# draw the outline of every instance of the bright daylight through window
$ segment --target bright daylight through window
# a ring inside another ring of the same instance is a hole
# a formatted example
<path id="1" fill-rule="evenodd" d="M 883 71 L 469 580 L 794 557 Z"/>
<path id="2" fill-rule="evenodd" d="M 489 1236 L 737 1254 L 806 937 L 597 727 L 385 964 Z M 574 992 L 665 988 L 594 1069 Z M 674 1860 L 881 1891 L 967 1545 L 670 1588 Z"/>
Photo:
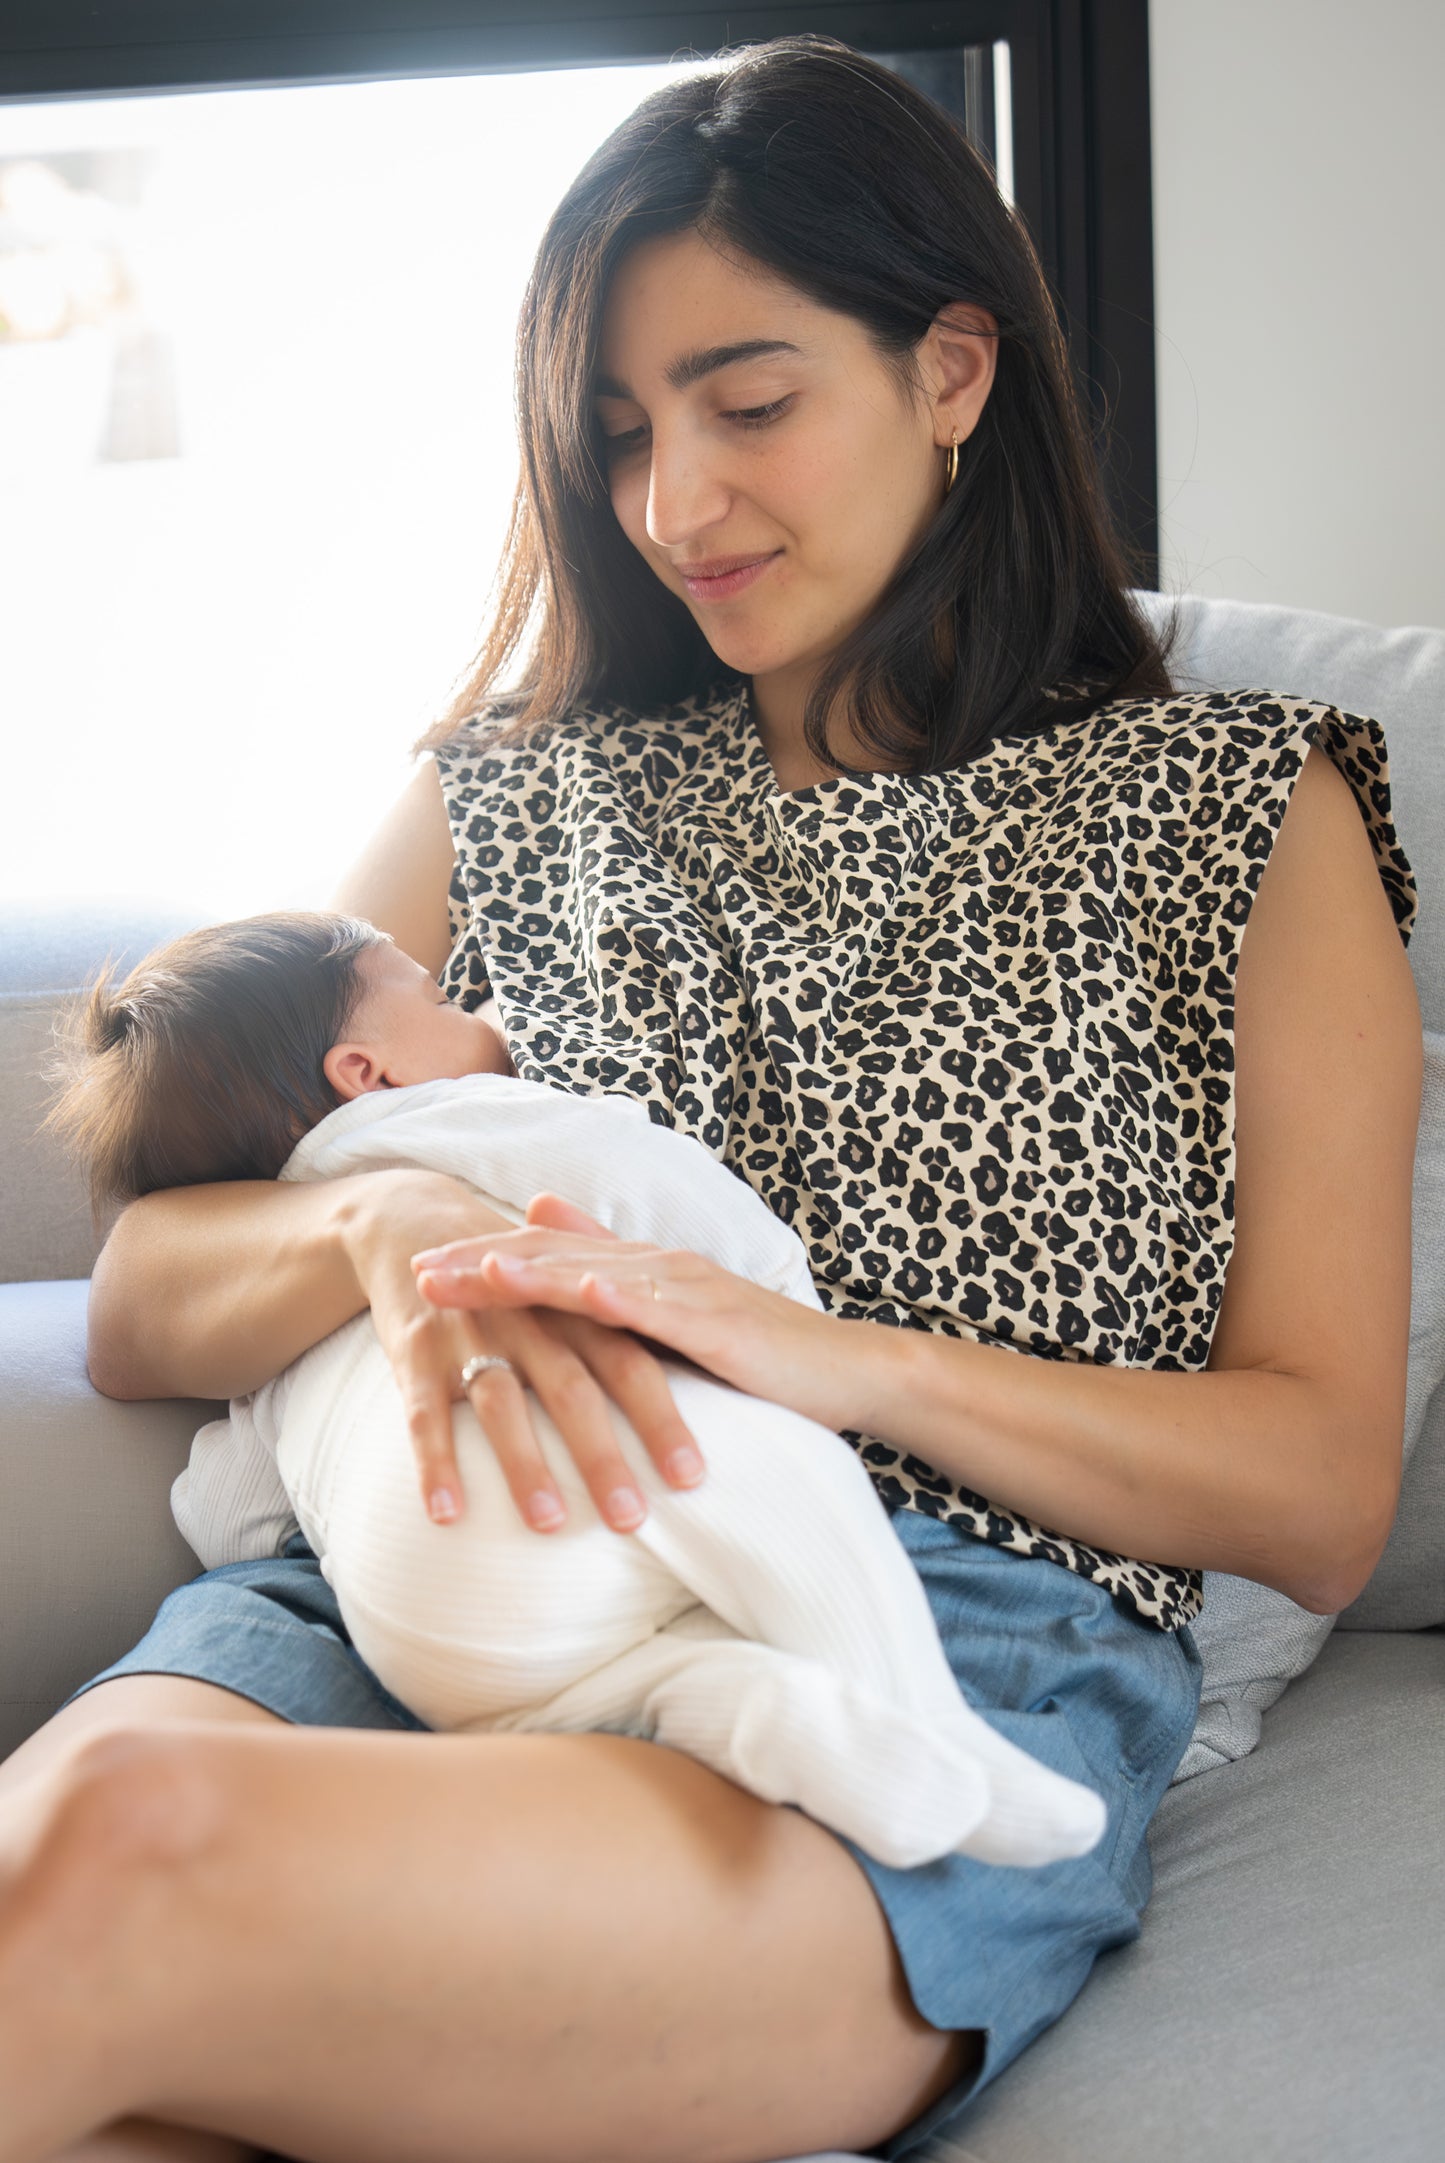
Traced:
<path id="1" fill-rule="evenodd" d="M 322 903 L 406 778 L 409 745 L 438 712 L 475 651 L 516 477 L 511 363 L 515 320 L 532 254 L 552 208 L 586 157 L 651 88 L 708 60 L 662 65 L 0 106 L 0 890 L 8 898 L 148 897 L 213 915 Z M 1007 46 L 979 53 L 996 112 L 999 180 L 1012 195 Z"/>
<path id="2" fill-rule="evenodd" d="M 408 750 L 474 652 L 515 480 L 511 344 L 526 273 L 546 219 L 587 154 L 644 96 L 687 64 L 0 107 L 0 880 L 7 896 L 149 895 L 221 914 L 321 902 L 406 778 Z"/>

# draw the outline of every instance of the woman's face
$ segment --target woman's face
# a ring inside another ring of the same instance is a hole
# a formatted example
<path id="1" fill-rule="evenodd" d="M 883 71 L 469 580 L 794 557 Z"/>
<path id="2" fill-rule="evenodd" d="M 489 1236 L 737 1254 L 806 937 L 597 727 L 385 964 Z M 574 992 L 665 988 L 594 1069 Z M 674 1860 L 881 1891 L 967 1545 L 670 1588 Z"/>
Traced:
<path id="1" fill-rule="evenodd" d="M 950 431 L 962 441 L 977 421 L 992 382 L 995 339 L 935 326 L 917 350 L 924 395 L 910 399 L 856 318 L 824 308 L 760 266 L 730 260 L 691 231 L 641 243 L 624 258 L 613 279 L 603 320 L 595 393 L 614 511 L 625 534 L 661 579 L 690 609 L 718 657 L 765 687 L 770 678 L 803 689 L 820 664 L 865 617 L 925 532 L 941 501 Z M 989 316 L 966 310 L 966 324 L 994 328 Z"/>

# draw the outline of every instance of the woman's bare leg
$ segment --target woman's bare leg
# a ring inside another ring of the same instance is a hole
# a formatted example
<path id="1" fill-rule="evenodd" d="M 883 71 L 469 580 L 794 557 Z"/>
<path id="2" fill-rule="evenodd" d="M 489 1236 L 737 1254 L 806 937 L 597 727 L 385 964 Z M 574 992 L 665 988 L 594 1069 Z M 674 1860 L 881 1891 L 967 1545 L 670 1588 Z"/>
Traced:
<path id="1" fill-rule="evenodd" d="M 227 1720 L 270 1727 L 285 1726 L 278 1717 L 245 1697 L 218 1686 L 168 1674 L 118 1677 L 69 1702 L 37 1731 L 0 1762 L 0 1811 L 7 1791 L 73 1755 L 75 1747 L 86 1738 L 121 1727 L 150 1726 L 164 1723 Z"/>
<path id="2" fill-rule="evenodd" d="M 227 1719 L 254 1724 L 278 1725 L 277 1717 L 249 1700 L 219 1687 L 168 1674 L 119 1678 L 69 1703 L 40 1730 L 0 1763 L 0 1823 L 7 1791 L 25 1786 L 73 1753 L 83 1739 L 128 1724 Z M 252 2145 L 216 2135 L 129 2118 L 54 2154 L 53 2163 L 254 2163 L 262 2152 Z"/>
<path id="3" fill-rule="evenodd" d="M 868 2147 L 907 2122 L 966 2067 L 972 2041 L 931 2030 L 912 2009 L 892 1941 L 867 1879 L 832 1835 L 800 1813 L 764 1804 L 685 1756 L 617 1736 L 399 1736 L 233 1722 L 102 1733 L 49 1762 L 0 1815 L 0 2058 L 12 2131 L 0 2134 L 0 2163 L 31 2163 L 128 2116 L 204 2128 L 318 2163 L 588 2163 L 739 2163 L 827 2146 Z M 78 2029 L 97 2041 L 81 2073 L 67 2044 Z M 18 1822 L 43 1789 L 52 1791 L 38 1828 Z"/>

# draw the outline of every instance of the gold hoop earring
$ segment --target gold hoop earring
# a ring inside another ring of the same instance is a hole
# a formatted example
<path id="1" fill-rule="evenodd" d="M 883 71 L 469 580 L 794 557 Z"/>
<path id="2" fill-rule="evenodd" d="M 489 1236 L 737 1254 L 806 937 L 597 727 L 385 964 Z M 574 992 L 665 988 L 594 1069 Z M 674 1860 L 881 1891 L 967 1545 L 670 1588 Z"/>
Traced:
<path id="1" fill-rule="evenodd" d="M 945 496 L 951 489 L 957 476 L 958 464 L 958 441 L 956 431 L 954 431 L 947 456 L 945 483 Z"/>

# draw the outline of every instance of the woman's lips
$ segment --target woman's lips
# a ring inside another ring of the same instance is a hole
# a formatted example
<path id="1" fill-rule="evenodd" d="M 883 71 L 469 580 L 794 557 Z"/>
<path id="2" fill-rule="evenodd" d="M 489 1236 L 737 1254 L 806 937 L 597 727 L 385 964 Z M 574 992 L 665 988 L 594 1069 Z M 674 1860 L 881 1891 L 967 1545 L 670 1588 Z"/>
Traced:
<path id="1" fill-rule="evenodd" d="M 692 599 L 705 602 L 725 600 L 744 590 L 758 578 L 780 551 L 775 552 L 752 559 L 744 559 L 741 563 L 712 575 L 680 574 Z"/>

